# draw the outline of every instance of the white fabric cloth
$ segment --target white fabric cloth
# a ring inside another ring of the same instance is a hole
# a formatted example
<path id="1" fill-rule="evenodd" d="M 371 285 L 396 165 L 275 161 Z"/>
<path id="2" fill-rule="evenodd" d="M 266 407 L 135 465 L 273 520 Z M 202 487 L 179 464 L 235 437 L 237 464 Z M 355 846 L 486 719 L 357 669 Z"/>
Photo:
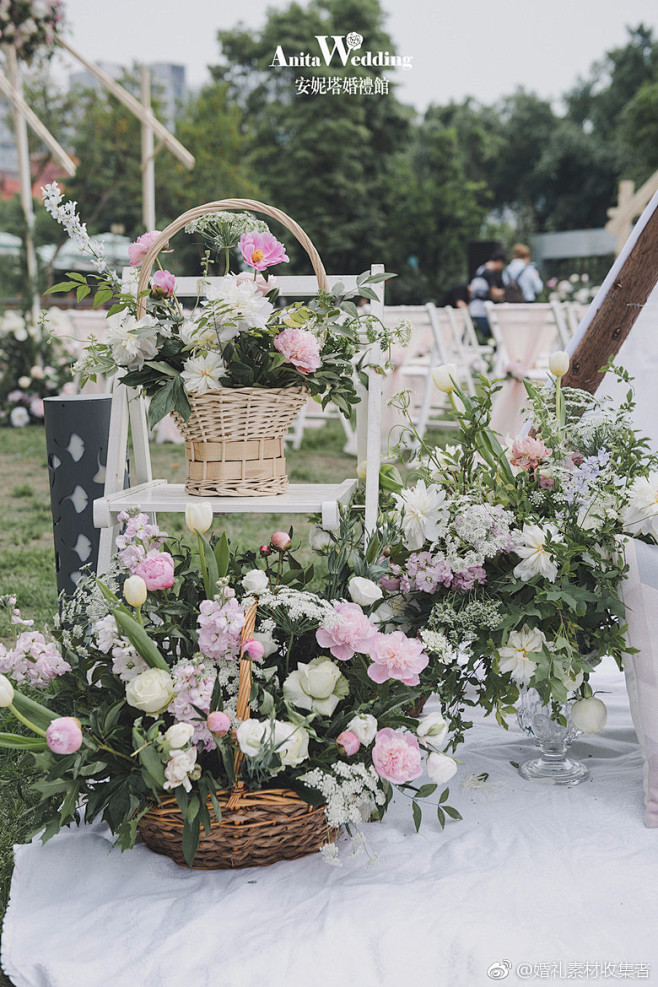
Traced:
<path id="1" fill-rule="evenodd" d="M 362 987 L 395 987 L 409 983 L 467 987 L 491 984 L 487 969 L 508 959 L 513 967 L 508 984 L 544 982 L 538 977 L 517 978 L 518 964 L 563 963 L 564 974 L 576 962 L 650 964 L 652 983 L 658 976 L 658 941 L 656 937 L 658 838 L 643 824 L 642 761 L 631 723 L 623 676 L 608 661 L 593 675 L 594 688 L 608 692 L 609 723 L 603 734 L 577 741 L 572 753 L 587 760 L 592 779 L 574 788 L 549 788 L 522 780 L 511 763 L 533 755 L 533 747 L 513 722 L 508 734 L 493 721 L 477 719 L 459 755 L 464 763 L 452 783 L 450 800 L 465 818 L 440 831 L 433 806 L 426 809 L 420 835 L 415 835 L 408 803 L 398 797 L 384 823 L 364 826 L 371 851 L 380 855 L 376 867 L 346 853 L 343 868 L 330 868 L 319 855 L 270 867 L 229 872 L 191 872 L 140 846 L 130 852 L 110 851 L 106 833 L 100 825 L 64 833 L 43 847 L 36 843 L 17 848 L 11 900 L 4 926 L 3 967 L 17 987 L 258 987 L 329 987 L 352 984 Z M 485 771 L 490 777 L 484 787 L 463 790 L 464 779 Z"/>

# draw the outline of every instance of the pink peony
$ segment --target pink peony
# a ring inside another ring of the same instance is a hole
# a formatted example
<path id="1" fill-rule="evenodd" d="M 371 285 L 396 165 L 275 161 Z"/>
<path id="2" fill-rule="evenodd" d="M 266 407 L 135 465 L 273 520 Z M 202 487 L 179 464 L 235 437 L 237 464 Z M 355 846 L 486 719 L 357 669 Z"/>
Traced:
<path id="1" fill-rule="evenodd" d="M 159 552 L 155 554 L 150 555 L 135 568 L 134 574 L 142 577 L 149 591 L 168 589 L 174 584 L 174 562 L 172 556 L 166 552 Z"/>
<path id="2" fill-rule="evenodd" d="M 389 634 L 378 633 L 370 645 L 370 656 L 373 663 L 368 669 L 368 676 L 377 683 L 382 683 L 390 679 L 396 679 L 410 686 L 418 685 L 420 680 L 418 673 L 428 665 L 429 659 L 423 650 L 423 643 L 417 639 L 408 638 L 402 631 L 395 631 Z"/>
<path id="3" fill-rule="evenodd" d="M 262 659 L 264 655 L 264 647 L 261 642 L 255 639 L 250 639 L 245 641 L 243 647 L 243 651 L 251 661 L 258 661 Z"/>
<path id="4" fill-rule="evenodd" d="M 82 744 L 82 733 L 79 721 L 72 717 L 61 717 L 53 720 L 46 729 L 46 741 L 50 750 L 57 754 L 70 754 L 76 752 Z"/>
<path id="5" fill-rule="evenodd" d="M 226 713 L 222 711 L 214 711 L 208 715 L 206 723 L 208 729 L 211 733 L 221 737 L 226 735 L 230 729 L 231 721 L 230 716 Z"/>
<path id="6" fill-rule="evenodd" d="M 418 741 L 410 734 L 388 728 L 377 731 L 372 754 L 373 766 L 380 777 L 394 784 L 403 784 L 418 778 L 423 772 L 421 753 Z"/>
<path id="7" fill-rule="evenodd" d="M 307 330 L 291 328 L 287 328 L 274 337 L 274 347 L 284 355 L 286 362 L 291 363 L 302 373 L 310 373 L 319 369 L 322 364 L 318 342 L 313 334 Z"/>
<path id="8" fill-rule="evenodd" d="M 316 640 L 320 647 L 329 649 L 331 654 L 339 660 L 347 660 L 353 657 L 355 652 L 368 654 L 371 642 L 377 633 L 376 629 L 358 604 L 352 603 L 339 603 L 334 605 L 333 614 L 326 618 L 323 626 L 316 631 Z"/>
<path id="9" fill-rule="evenodd" d="M 29 407 L 30 413 L 35 417 L 40 419 L 44 417 L 44 403 L 42 399 L 38 397 L 32 399 Z"/>
<path id="10" fill-rule="evenodd" d="M 160 234 L 160 231 L 156 230 L 140 235 L 135 242 L 128 246 L 128 250 L 131 266 L 141 266 L 142 263 L 148 251 Z"/>
<path id="11" fill-rule="evenodd" d="M 176 277 L 167 270 L 158 270 L 151 279 L 152 295 L 157 298 L 169 298 L 174 294 L 176 286 Z"/>
<path id="12" fill-rule="evenodd" d="M 238 244 L 244 260 L 248 265 L 259 271 L 263 271 L 276 264 L 289 261 L 284 246 L 269 232 L 250 232 L 242 235 Z"/>
<path id="13" fill-rule="evenodd" d="M 552 454 L 552 450 L 546 447 L 543 440 L 527 436 L 514 441 L 512 449 L 512 455 L 510 459 L 511 464 L 527 471 L 536 469 L 541 462 L 547 460 Z"/>
<path id="14" fill-rule="evenodd" d="M 272 277 L 267 280 L 259 273 L 254 280 L 252 272 L 244 271 L 235 276 L 235 284 L 239 285 L 247 281 L 255 283 L 258 293 L 265 297 L 273 290 L 277 282 L 276 278 Z"/>
<path id="15" fill-rule="evenodd" d="M 357 736 L 350 730 L 345 730 L 338 735 L 337 740 L 337 744 L 347 756 L 351 756 L 357 753 L 360 747 L 360 742 Z"/>
<path id="16" fill-rule="evenodd" d="M 283 552 L 290 548 L 291 543 L 291 539 L 289 535 L 281 530 L 273 534 L 271 538 L 271 544 L 278 552 Z"/>

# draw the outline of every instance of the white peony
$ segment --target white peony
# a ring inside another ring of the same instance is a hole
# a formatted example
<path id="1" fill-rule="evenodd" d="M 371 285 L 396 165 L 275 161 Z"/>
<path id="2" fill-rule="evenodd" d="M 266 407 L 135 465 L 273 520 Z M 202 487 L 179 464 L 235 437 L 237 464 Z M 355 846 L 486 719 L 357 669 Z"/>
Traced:
<path id="1" fill-rule="evenodd" d="M 196 728 L 191 724 L 182 722 L 175 724 L 168 728 L 164 735 L 164 739 L 171 749 L 179 749 L 184 747 L 192 738 Z"/>
<path id="2" fill-rule="evenodd" d="M 269 587 L 269 582 L 267 574 L 262 569 L 252 569 L 242 578 L 242 584 L 247 592 L 255 595 L 259 595 L 267 591 Z"/>
<path id="3" fill-rule="evenodd" d="M 181 342 L 192 350 L 199 349 L 207 350 L 217 346 L 219 342 L 218 336 L 213 323 L 207 323 L 199 324 L 187 318 L 179 327 L 178 332 Z"/>
<path id="4" fill-rule="evenodd" d="M 155 319 L 148 315 L 137 321 L 133 315 L 118 316 L 109 318 L 106 340 L 112 347 L 112 356 L 117 365 L 125 367 L 129 370 L 136 370 L 143 368 L 145 360 L 152 360 L 157 354 L 158 350 L 157 339 L 158 325 Z"/>
<path id="5" fill-rule="evenodd" d="M 22 406 L 17 406 L 12 409 L 10 413 L 10 422 L 12 426 L 18 428 L 23 427 L 29 423 L 30 417 L 26 408 Z"/>
<path id="6" fill-rule="evenodd" d="M 225 365 L 221 354 L 211 351 L 205 356 L 190 357 L 184 364 L 184 368 L 181 374 L 187 394 L 201 395 L 221 388 L 220 378 L 225 375 Z"/>
<path id="7" fill-rule="evenodd" d="M 336 663 L 327 658 L 317 657 L 307 664 L 299 662 L 296 670 L 290 673 L 283 683 L 283 695 L 287 701 L 298 708 L 310 710 L 326 716 L 332 715 L 341 699 L 346 697 L 349 691 L 347 679 L 341 673 Z"/>
<path id="8" fill-rule="evenodd" d="M 378 728 L 377 719 L 371 714 L 358 714 L 349 722 L 346 729 L 352 732 L 364 746 L 368 746 L 375 738 Z"/>
<path id="9" fill-rule="evenodd" d="M 261 294 L 257 282 L 250 280 L 239 281 L 234 275 L 226 275 L 215 285 L 207 286 L 206 295 L 209 301 L 205 311 L 209 318 L 214 319 L 217 333 L 221 342 L 228 341 L 240 332 L 255 328 L 264 329 L 270 316 L 274 309 L 273 305 Z"/>
<path id="10" fill-rule="evenodd" d="M 172 678 L 164 669 L 150 668 L 129 681 L 126 686 L 126 699 L 128 704 L 151 715 L 155 715 L 163 711 L 169 704 L 174 697 L 174 687 Z"/>
<path id="11" fill-rule="evenodd" d="M 438 785 L 446 784 L 455 774 L 457 770 L 457 765 L 454 759 L 442 753 L 436 752 L 432 752 L 427 759 L 426 767 L 428 775 L 433 782 Z"/>
<path id="12" fill-rule="evenodd" d="M 295 767 L 302 763 L 308 757 L 309 733 L 302 727 L 288 722 L 274 721 L 273 740 L 274 748 L 284 766 Z"/>
<path id="13" fill-rule="evenodd" d="M 593 696 L 576 701 L 571 708 L 571 716 L 572 722 L 575 728 L 585 733 L 593 733 L 600 732 L 605 726 L 607 719 L 607 710 L 605 704 L 594 696 Z"/>
<path id="14" fill-rule="evenodd" d="M 651 535 L 658 540 L 658 472 L 654 471 L 647 476 L 635 479 L 629 490 L 629 501 L 623 513 L 622 521 L 625 531 L 635 535 L 642 534 Z"/>
<path id="15" fill-rule="evenodd" d="M 432 484 L 426 486 L 424 480 L 419 480 L 414 487 L 394 495 L 398 514 L 398 520 L 402 529 L 405 547 L 412 551 L 420 550 L 426 541 L 433 542 L 440 537 L 445 521 L 445 491 Z"/>
<path id="16" fill-rule="evenodd" d="M 348 591 L 353 602 L 362 606 L 371 606 L 383 597 L 383 591 L 375 582 L 367 578 L 355 576 L 350 579 L 348 585 Z"/>
<path id="17" fill-rule="evenodd" d="M 189 792 L 192 786 L 189 777 L 190 772 L 192 772 L 196 764 L 197 751 L 194 747 L 186 751 L 181 751 L 177 750 L 167 763 L 164 771 L 166 779 L 163 787 L 170 790 L 182 784 L 185 790 Z"/>
<path id="18" fill-rule="evenodd" d="M 420 720 L 416 729 L 417 736 L 423 746 L 435 748 L 442 744 L 446 736 L 448 729 L 448 725 L 441 712 L 435 712 L 426 715 Z"/>
<path id="19" fill-rule="evenodd" d="M 529 654 L 541 652 L 546 643 L 546 638 L 542 631 L 524 624 L 520 631 L 511 631 L 509 635 L 507 645 L 499 649 L 499 668 L 502 673 L 510 673 L 513 680 L 519 685 L 528 685 L 538 664 L 530 658 Z"/>
<path id="20" fill-rule="evenodd" d="M 523 544 L 519 545 L 515 550 L 516 554 L 523 560 L 514 568 L 514 576 L 524 581 L 531 579 L 536 575 L 540 575 L 551 582 L 555 581 L 558 571 L 558 567 L 554 560 L 552 553 L 546 548 L 547 537 L 550 532 L 553 544 L 563 540 L 556 527 L 552 524 L 548 524 L 543 528 L 538 525 L 530 524 L 524 524 L 522 531 Z"/>
<path id="21" fill-rule="evenodd" d="M 261 747 L 269 732 L 269 723 L 252 719 L 249 719 L 242 722 L 238 727 L 236 733 L 238 744 L 243 754 L 252 757 L 256 757 L 260 752 Z"/>

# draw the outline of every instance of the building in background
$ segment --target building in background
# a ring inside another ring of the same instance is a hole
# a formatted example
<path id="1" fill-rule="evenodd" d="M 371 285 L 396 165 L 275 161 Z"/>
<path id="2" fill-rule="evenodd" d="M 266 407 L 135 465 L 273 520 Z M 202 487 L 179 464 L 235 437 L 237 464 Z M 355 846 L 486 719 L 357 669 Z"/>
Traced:
<path id="1" fill-rule="evenodd" d="M 152 98 L 158 103 L 159 109 L 158 116 L 169 129 L 174 130 L 177 117 L 187 91 L 185 66 L 171 63 L 154 63 L 149 66 L 151 70 Z M 87 89 L 91 88 L 101 92 L 102 88 L 97 79 L 87 70 L 82 70 L 69 75 L 69 85 Z M 118 63 L 99 62 L 95 63 L 113 79 L 120 81 L 127 68 Z M 139 82 L 134 95 L 139 96 Z"/>

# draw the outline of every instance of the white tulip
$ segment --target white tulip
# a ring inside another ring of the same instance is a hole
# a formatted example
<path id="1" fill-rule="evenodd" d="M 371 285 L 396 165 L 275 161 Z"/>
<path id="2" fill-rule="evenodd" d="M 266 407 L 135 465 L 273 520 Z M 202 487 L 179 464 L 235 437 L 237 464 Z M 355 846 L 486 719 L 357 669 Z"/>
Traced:
<path id="1" fill-rule="evenodd" d="M 136 575 L 132 575 L 124 582 L 123 589 L 123 594 L 125 599 L 128 604 L 134 607 L 141 607 L 146 600 L 147 596 L 147 587 L 143 577 Z"/>
<path id="2" fill-rule="evenodd" d="M 14 696 L 14 689 L 10 680 L 4 675 L 0 675 L 0 708 L 6 708 L 12 704 Z"/>
<path id="3" fill-rule="evenodd" d="M 126 684 L 126 699 L 128 704 L 151 715 L 159 714 L 167 707 L 174 697 L 174 686 L 172 678 L 164 669 L 150 668 L 146 671 L 141 673 Z"/>
<path id="4" fill-rule="evenodd" d="M 431 780 L 438 785 L 445 784 L 453 777 L 457 770 L 457 764 L 452 758 L 442 753 L 436 752 L 432 752 L 427 759 L 427 772 Z"/>
<path id="5" fill-rule="evenodd" d="M 252 719 L 249 719 L 242 722 L 238 727 L 236 733 L 238 744 L 243 754 L 252 757 L 256 757 L 259 753 L 269 725 L 268 723 Z"/>
<path id="6" fill-rule="evenodd" d="M 309 546 L 315 551 L 321 551 L 331 545 L 332 540 L 329 532 L 316 524 L 311 530 L 309 534 Z"/>
<path id="7" fill-rule="evenodd" d="M 206 532 L 211 526 L 213 521 L 213 513 L 212 506 L 208 501 L 199 500 L 201 501 L 188 503 L 185 509 L 185 519 L 187 528 L 192 532 L 202 534 Z"/>
<path id="8" fill-rule="evenodd" d="M 593 696 L 576 701 L 571 708 L 571 717 L 574 727 L 584 733 L 596 733 L 601 731 L 605 726 L 607 719 L 607 710 L 605 704 L 600 700 Z"/>
<path id="9" fill-rule="evenodd" d="M 348 591 L 353 602 L 362 606 L 370 606 L 379 600 L 383 598 L 383 591 L 375 582 L 367 578 L 355 576 L 350 579 L 348 585 Z"/>
<path id="10" fill-rule="evenodd" d="M 374 739 L 378 730 L 378 725 L 377 720 L 372 714 L 357 714 L 347 726 L 347 730 L 352 732 L 364 746 L 368 746 Z"/>
<path id="11" fill-rule="evenodd" d="M 420 720 L 416 729 L 417 735 L 425 746 L 434 747 L 441 745 L 445 738 L 448 730 L 448 725 L 440 712 L 434 712 L 425 716 Z"/>
<path id="12" fill-rule="evenodd" d="M 556 377 L 562 377 L 568 372 L 570 364 L 570 359 L 566 351 L 555 351 L 549 355 L 549 371 Z"/>
<path id="13" fill-rule="evenodd" d="M 434 383 L 438 390 L 444 393 L 449 393 L 455 390 L 457 376 L 457 366 L 451 362 L 432 369 L 431 374 Z"/>
<path id="14" fill-rule="evenodd" d="M 246 574 L 242 580 L 242 584 L 247 592 L 255 595 L 259 595 L 267 591 L 269 587 L 269 581 L 266 573 L 260 569 L 253 569 Z"/>
<path id="15" fill-rule="evenodd" d="M 190 724 L 181 722 L 175 724 L 168 728 L 164 736 L 165 741 L 172 750 L 183 748 L 191 739 L 194 733 L 194 726 Z"/>
<path id="16" fill-rule="evenodd" d="M 365 481 L 367 476 L 367 460 L 363 460 L 358 463 L 357 468 L 357 476 L 360 481 Z"/>

